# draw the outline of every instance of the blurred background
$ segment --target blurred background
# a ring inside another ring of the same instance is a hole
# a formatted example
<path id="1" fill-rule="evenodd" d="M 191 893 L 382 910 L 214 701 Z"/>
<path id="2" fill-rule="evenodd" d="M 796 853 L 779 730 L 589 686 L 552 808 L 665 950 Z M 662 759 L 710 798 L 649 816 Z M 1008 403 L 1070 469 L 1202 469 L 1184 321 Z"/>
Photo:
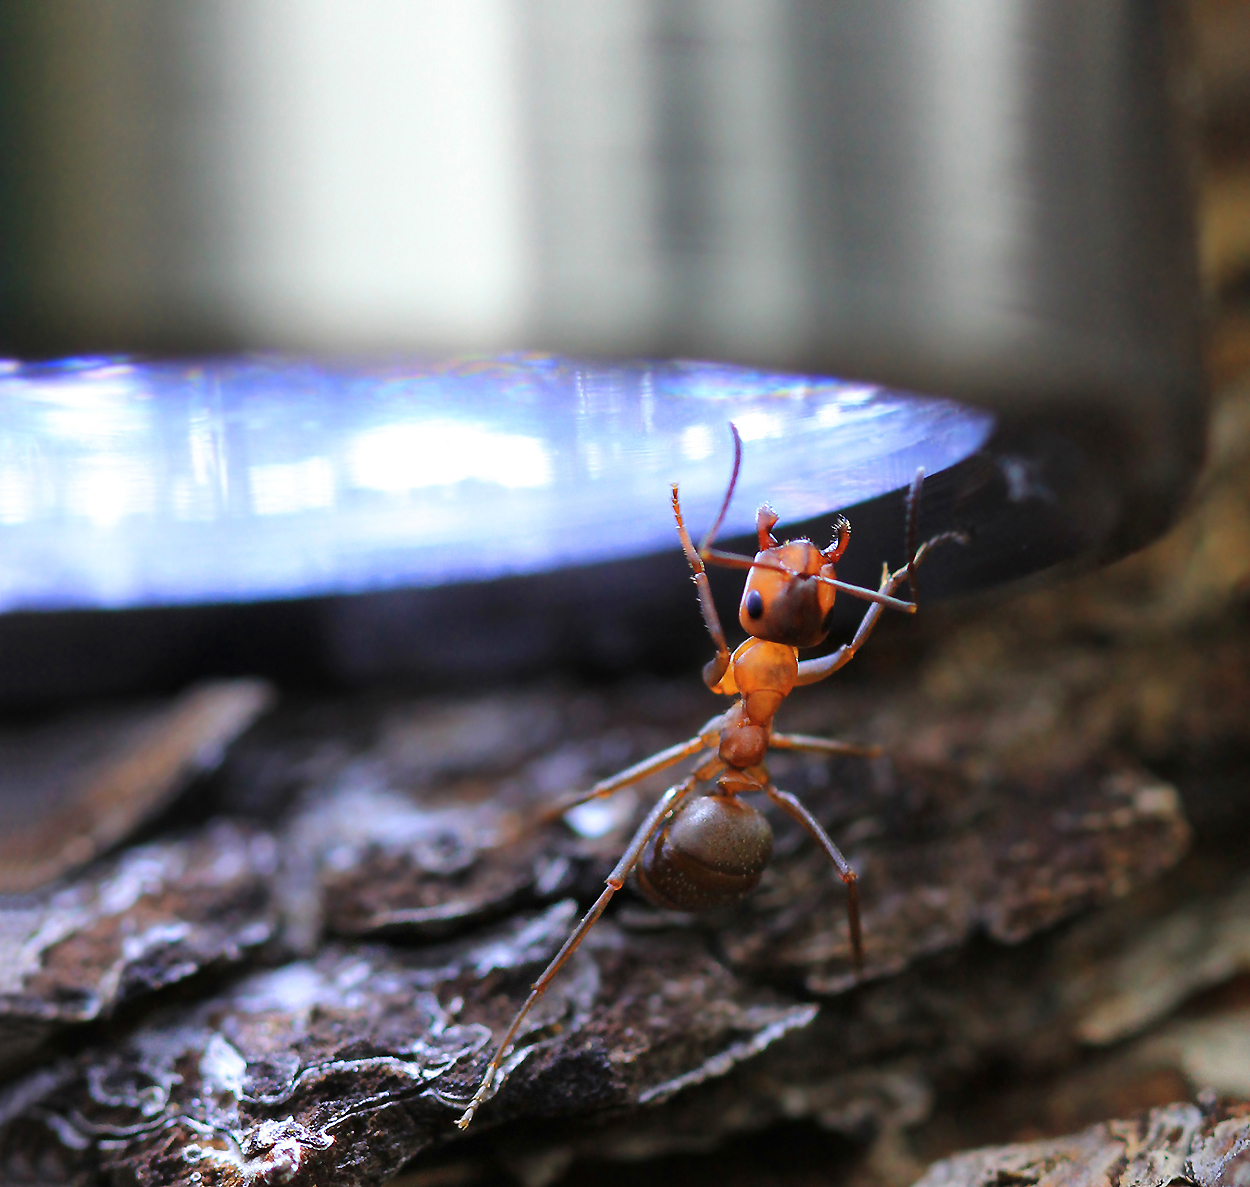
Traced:
<path id="1" fill-rule="evenodd" d="M 15 703 L 180 684 L 197 673 L 259 671 L 293 682 L 457 677 L 557 665 L 604 673 L 685 661 L 691 621 L 668 568 L 627 562 L 672 549 L 660 489 L 680 476 L 694 524 L 709 520 L 729 462 L 724 422 L 737 416 L 748 442 L 744 487 L 728 530 L 747 530 L 751 503 L 772 495 L 785 516 L 826 532 L 830 512 L 897 491 L 919 464 L 931 472 L 926 529 L 976 532 L 977 548 L 934 559 L 929 593 L 971 592 L 1045 568 L 1103 561 L 1147 542 L 1168 524 L 1197 471 L 1206 427 L 1194 232 L 1195 122 L 1204 119 L 1186 11 L 1172 4 L 910 3 L 889 9 L 837 3 L 599 3 L 219 3 L 57 1 L 6 8 L 0 29 L 0 343 L 19 359 L 70 360 L 5 373 L 0 542 L 9 564 L 0 610 L 62 612 L 0 619 L 7 664 L 0 699 Z M 898 498 L 859 509 L 849 579 L 863 581 L 898 548 Z M 889 414 L 891 390 L 954 399 L 979 412 Z M 1204 244 L 1210 275 L 1235 253 L 1232 217 Z M 669 359 L 711 361 L 716 367 L 650 370 Z M 439 639 L 413 637 L 413 623 L 441 622 Z M 457 614 L 429 591 L 456 585 Z M 124 611 L 107 625 L 76 610 Z M 521 647 L 528 622 L 549 644 Z M 90 673 L 63 656 L 96 654 Z"/>
<path id="2" fill-rule="evenodd" d="M 1125 349 L 1158 371 L 1183 365 L 1188 246 L 1176 237 L 1189 208 L 1174 122 L 1186 96 L 1175 10 L 1163 5 L 906 4 L 887 14 L 836 4 L 535 3 L 471 0 L 452 11 L 437 3 L 105 3 L 58 1 L 6 13 L 6 337 L 24 353 L 92 348 L 486 351 L 525 346 L 651 357 L 704 355 L 759 363 L 866 363 L 956 395 L 1026 374 L 1009 356 L 1065 348 L 1068 378 L 1109 382 Z M 923 376 L 907 369 L 919 353 L 928 356 Z"/>

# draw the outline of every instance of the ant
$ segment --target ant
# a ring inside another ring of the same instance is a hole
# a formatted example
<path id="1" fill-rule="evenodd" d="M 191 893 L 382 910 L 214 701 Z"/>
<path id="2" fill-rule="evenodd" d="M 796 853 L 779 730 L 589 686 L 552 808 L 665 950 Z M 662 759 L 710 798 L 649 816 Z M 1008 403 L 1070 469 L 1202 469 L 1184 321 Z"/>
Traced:
<path id="1" fill-rule="evenodd" d="M 703 619 L 717 651 L 702 673 L 710 691 L 739 698 L 730 709 L 709 721 L 695 737 L 662 751 L 601 782 L 547 815 L 552 820 L 585 801 L 605 797 L 707 750 L 715 752 L 661 797 L 644 819 L 606 881 L 606 887 L 538 979 L 508 1029 L 457 1126 L 467 1128 L 479 1106 L 501 1086 L 503 1061 L 522 1021 L 633 872 L 637 888 L 658 907 L 697 913 L 731 904 L 756 887 L 772 856 L 772 831 L 764 816 L 741 796 L 760 792 L 800 824 L 830 859 L 846 887 L 850 947 L 857 976 L 864 967 L 857 874 L 815 818 L 794 795 L 775 787 L 763 762 L 769 748 L 874 758 L 880 750 L 812 736 L 774 732 L 772 722 L 787 695 L 797 686 L 819 682 L 848 663 L 869 636 L 885 607 L 913 614 L 917 609 L 916 568 L 930 549 L 947 539 L 967 540 L 960 532 L 946 532 L 915 547 L 917 507 L 925 471 L 919 469 L 909 491 L 906 514 L 907 563 L 891 573 L 887 564 L 877 591 L 836 580 L 834 567 L 849 543 L 850 521 L 838 515 L 831 545 L 822 551 L 806 538 L 780 544 L 771 533 L 779 518 L 766 503 L 756 512 L 759 550 L 753 558 L 712 548 L 730 504 L 740 471 L 742 446 L 736 426 L 730 425 L 735 447 L 732 477 L 718 517 L 699 548 L 695 548 L 683 520 L 676 483 L 670 493 L 677 530 L 697 588 Z M 738 619 L 749 637 L 731 654 L 711 595 L 706 564 L 748 571 Z M 871 603 L 851 641 L 822 657 L 799 661 L 798 649 L 819 646 L 829 634 L 834 599 L 838 590 Z M 891 596 L 905 580 L 910 585 L 911 602 Z M 714 780 L 716 789 L 692 796 L 698 786 Z"/>

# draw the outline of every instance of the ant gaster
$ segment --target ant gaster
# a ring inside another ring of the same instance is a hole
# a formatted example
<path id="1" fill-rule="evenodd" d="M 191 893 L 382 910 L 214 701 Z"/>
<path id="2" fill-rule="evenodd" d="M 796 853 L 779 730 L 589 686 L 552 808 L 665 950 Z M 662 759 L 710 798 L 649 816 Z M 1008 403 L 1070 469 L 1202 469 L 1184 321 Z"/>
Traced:
<path id="1" fill-rule="evenodd" d="M 864 967 L 856 873 L 816 819 L 795 796 L 774 786 L 763 762 L 769 748 L 872 757 L 878 750 L 812 736 L 774 732 L 772 718 L 794 687 L 818 682 L 844 666 L 866 640 L 886 606 L 913 614 L 916 608 L 915 568 L 933 546 L 960 533 L 944 533 L 915 548 L 916 512 L 924 472 L 919 470 L 909 492 L 906 516 L 907 563 L 892 573 L 886 565 L 877 591 L 837 581 L 834 567 L 849 543 L 850 523 L 840 515 L 835 522 L 833 543 L 822 551 L 805 538 L 781 544 L 770 534 L 779 517 L 765 504 L 756 512 L 759 550 L 753 558 L 716 550 L 711 546 L 728 510 L 741 465 L 741 439 L 731 424 L 735 449 L 732 477 L 718 517 L 699 548 L 695 549 L 683 520 L 676 483 L 672 488 L 672 505 L 681 542 L 693 574 L 704 620 L 717 652 L 702 673 L 711 691 L 739 698 L 729 710 L 708 722 L 695 736 L 606 779 L 549 814 L 552 819 L 589 800 L 604 797 L 705 751 L 713 751 L 685 779 L 668 789 L 643 820 L 606 882 L 606 887 L 538 979 L 508 1029 L 457 1126 L 466 1129 L 480 1105 L 503 1084 L 503 1061 L 524 1018 L 633 872 L 638 889 L 656 905 L 685 912 L 703 911 L 736 902 L 757 885 L 772 855 L 773 839 L 768 821 L 741 796 L 760 792 L 800 824 L 830 859 L 846 887 L 850 948 L 857 973 Z M 731 655 L 713 602 L 705 568 L 709 564 L 748 571 L 738 621 L 749 636 Z M 799 661 L 797 649 L 819 646 L 829 633 L 835 596 L 839 590 L 871 603 L 851 641 L 822 657 Z M 913 598 L 906 602 L 891 595 L 906 580 Z M 715 780 L 714 789 L 695 796 L 696 789 Z"/>

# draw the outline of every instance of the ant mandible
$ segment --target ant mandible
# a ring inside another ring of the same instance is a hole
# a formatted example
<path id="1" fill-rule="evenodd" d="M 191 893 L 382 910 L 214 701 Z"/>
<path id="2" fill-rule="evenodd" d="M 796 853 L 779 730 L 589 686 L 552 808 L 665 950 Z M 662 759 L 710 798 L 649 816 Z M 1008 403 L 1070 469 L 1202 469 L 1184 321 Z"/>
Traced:
<path id="1" fill-rule="evenodd" d="M 736 902 L 757 885 L 773 853 L 772 831 L 764 816 L 740 797 L 760 792 L 799 823 L 831 860 L 846 888 L 850 946 L 857 975 L 864 968 L 856 873 L 816 819 L 795 796 L 775 787 L 763 762 L 769 748 L 871 757 L 879 750 L 817 737 L 773 731 L 773 717 L 793 687 L 819 682 L 845 665 L 869 637 L 885 606 L 913 614 L 916 609 L 916 567 L 937 543 L 963 535 L 948 531 L 915 548 L 917 508 L 924 472 L 918 471 L 908 494 L 906 517 L 907 563 L 892 573 L 886 565 L 877 591 L 836 580 L 834 567 L 849 543 L 850 523 L 841 515 L 835 522 L 833 543 L 823 551 L 804 538 L 781 544 L 770 533 L 779 518 L 766 503 L 757 512 L 758 551 L 754 558 L 715 550 L 712 545 L 726 515 L 739 474 L 742 445 L 733 425 L 734 469 L 719 515 L 698 550 L 694 547 L 682 517 L 676 483 L 671 496 L 678 533 L 696 583 L 703 619 L 717 651 L 702 676 L 710 691 L 739 698 L 729 710 L 711 719 L 697 735 L 602 781 L 548 815 L 550 820 L 585 802 L 606 796 L 708 749 L 715 752 L 661 797 L 645 818 L 606 881 L 606 887 L 538 979 L 505 1034 L 458 1126 L 466 1129 L 480 1105 L 502 1085 L 501 1069 L 510 1044 L 529 1011 L 633 872 L 638 889 L 658 907 L 696 913 Z M 748 637 L 731 655 L 711 595 L 705 565 L 748 570 L 738 618 Z M 816 647 L 826 639 L 838 590 L 871 603 L 851 641 L 822 657 L 799 661 L 797 649 Z M 891 596 L 905 580 L 911 588 L 911 602 Z M 698 786 L 714 780 L 716 790 L 692 796 Z"/>

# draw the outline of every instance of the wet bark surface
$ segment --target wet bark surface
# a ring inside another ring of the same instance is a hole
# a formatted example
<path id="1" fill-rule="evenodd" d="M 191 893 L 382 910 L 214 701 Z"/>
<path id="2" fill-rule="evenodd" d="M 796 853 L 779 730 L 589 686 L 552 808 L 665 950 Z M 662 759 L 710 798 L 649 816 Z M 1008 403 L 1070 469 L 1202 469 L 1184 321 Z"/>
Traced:
<path id="1" fill-rule="evenodd" d="M 940 1162 L 929 1170 L 915 1187 L 996 1187 L 1003 1184 L 1036 1187 L 1142 1187 L 1153 1184 L 1192 1185 L 1196 1187 L 1237 1187 L 1250 1182 L 1250 1105 L 1218 1105 L 1213 1102 L 1202 1108 L 1192 1104 L 1172 1104 L 1129 1119 L 1107 1122 L 1071 1136 L 1039 1142 L 980 1150 Z"/>
<path id="2" fill-rule="evenodd" d="M 212 969 L 225 969 L 245 962 L 276 937 L 277 918 L 273 888 L 278 856 L 272 837 L 253 827 L 221 821 L 185 838 L 155 841 L 128 849 L 79 880 L 0 907 L 0 1067 L 14 1067 L 49 1038 L 113 1014 L 120 1006 Z"/>
<path id="3" fill-rule="evenodd" d="M 198 774 L 215 767 L 224 749 L 273 703 L 273 691 L 261 680 L 209 682 L 165 703 L 96 707 L 72 713 L 39 725 L 0 730 L 0 895 L 36 890 L 87 864 L 162 810 Z"/>

